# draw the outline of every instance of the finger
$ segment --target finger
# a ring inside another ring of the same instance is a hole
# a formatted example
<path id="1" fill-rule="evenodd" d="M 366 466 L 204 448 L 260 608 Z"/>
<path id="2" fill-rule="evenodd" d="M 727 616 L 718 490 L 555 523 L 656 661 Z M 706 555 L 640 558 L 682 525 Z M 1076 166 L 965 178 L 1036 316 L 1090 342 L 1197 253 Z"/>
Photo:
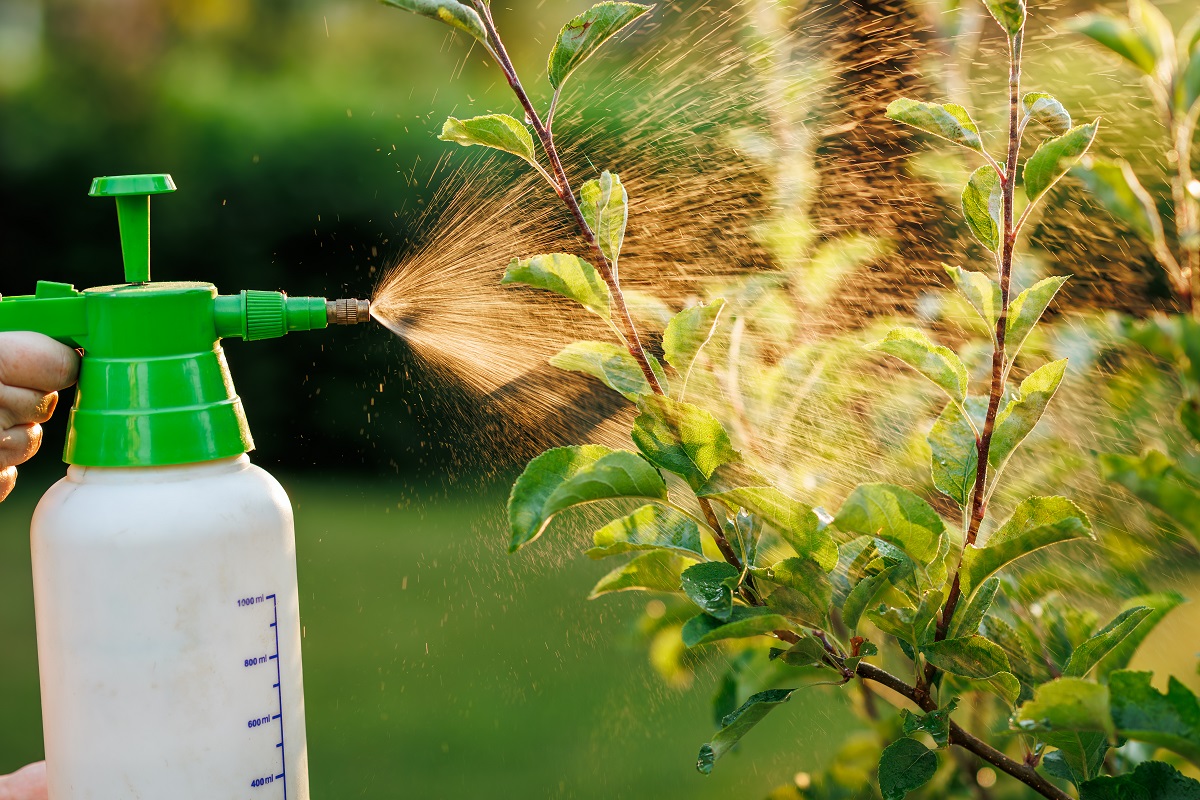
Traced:
<path id="1" fill-rule="evenodd" d="M 45 393 L 35 390 L 9 386 L 0 383 L 0 429 L 4 429 L 17 425 L 32 423 L 44 423 L 49 420 L 57 404 L 58 396 L 56 392 Z"/>
<path id="2" fill-rule="evenodd" d="M 0 383 L 45 392 L 57 391 L 73 384 L 78 376 L 79 356 L 74 350 L 48 337 L 33 332 L 0 332 Z"/>
<path id="3" fill-rule="evenodd" d="M 37 424 L 15 426 L 0 432 L 0 467 L 13 467 L 24 463 L 35 454 L 42 440 L 42 427 Z"/>
<path id="4" fill-rule="evenodd" d="M 44 800 L 48 797 L 45 761 L 28 765 L 5 777 L 0 777 L 0 782 L 6 782 L 2 787 L 9 792 L 9 796 L 23 800 Z"/>
<path id="5" fill-rule="evenodd" d="M 0 502 L 7 498 L 12 491 L 15 485 L 17 475 L 17 471 L 15 467 L 0 469 Z"/>

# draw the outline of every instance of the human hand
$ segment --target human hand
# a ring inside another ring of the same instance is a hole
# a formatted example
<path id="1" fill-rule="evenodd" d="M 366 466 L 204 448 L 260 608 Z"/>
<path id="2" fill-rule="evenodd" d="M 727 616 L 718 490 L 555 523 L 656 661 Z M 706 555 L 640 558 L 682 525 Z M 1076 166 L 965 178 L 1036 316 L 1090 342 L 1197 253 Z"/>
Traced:
<path id="1" fill-rule="evenodd" d="M 0 502 L 14 489 L 17 473 L 16 467 L 31 458 L 40 445 L 42 437 L 41 424 L 49 420 L 57 404 L 57 391 L 73 384 L 78 375 L 79 358 L 74 350 L 48 337 L 32 332 L 0 332 Z"/>
<path id="2" fill-rule="evenodd" d="M 47 800 L 48 796 L 46 781 L 46 766 L 44 761 L 27 766 L 7 776 L 0 776 L 0 800 Z"/>

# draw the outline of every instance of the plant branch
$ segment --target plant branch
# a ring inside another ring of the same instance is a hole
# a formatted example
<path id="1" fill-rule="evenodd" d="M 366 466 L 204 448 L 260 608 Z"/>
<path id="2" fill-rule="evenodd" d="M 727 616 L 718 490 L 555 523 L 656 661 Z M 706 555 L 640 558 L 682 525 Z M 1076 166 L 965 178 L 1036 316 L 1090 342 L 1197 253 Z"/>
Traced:
<path id="1" fill-rule="evenodd" d="M 557 193 L 567 207 L 582 235 L 597 260 L 599 273 L 607 285 L 616 308 L 617 316 L 625 330 L 626 346 L 654 392 L 661 395 L 665 394 L 649 361 L 611 265 L 601 249 L 594 233 L 586 223 L 556 147 L 550 129 L 540 118 L 520 80 L 497 30 L 488 5 L 480 4 L 478 9 L 496 59 L 535 132 L 551 165 Z"/>
<path id="2" fill-rule="evenodd" d="M 1176 229 L 1181 253 L 1180 278 L 1181 299 L 1185 310 L 1200 317 L 1200 304 L 1196 303 L 1200 295 L 1200 201 L 1190 195 L 1189 186 L 1193 180 L 1191 166 L 1191 151 L 1200 107 L 1187 114 L 1182 114 L 1173 126 L 1173 146 L 1176 164 L 1176 170 L 1172 186 L 1172 194 L 1175 207 Z"/>
<path id="3" fill-rule="evenodd" d="M 1014 194 L 1020 142 L 1020 77 L 1023 30 L 1009 37 L 1009 112 L 1008 145 L 1005 173 L 1013 177 L 1002 184 L 1002 226 L 998 269 L 1001 294 L 1001 305 L 995 327 L 988 407 L 982 432 L 977 440 L 977 467 L 971 502 L 971 510 L 963 544 L 950 589 L 936 629 L 936 641 L 944 640 L 961 594 L 960 573 L 966 548 L 974 544 L 986 513 L 988 465 L 992 437 L 1004 389 L 1006 370 L 1005 343 L 1010 297 L 1010 283 L 1013 255 L 1018 231 L 1014 223 Z M 927 664 L 924 683 L 931 684 L 937 668 Z"/>
<path id="4" fill-rule="evenodd" d="M 1069 795 L 1054 785 L 1031 766 L 1011 758 L 967 731 L 951 718 L 949 722 L 950 733 L 949 742 L 970 752 L 1009 775 L 1024 783 L 1044 797 L 1054 800 L 1071 800 Z M 862 679 L 876 682 L 903 696 L 926 713 L 936 710 L 937 705 L 928 694 L 924 693 L 883 669 L 865 661 L 858 664 L 856 674 Z"/>

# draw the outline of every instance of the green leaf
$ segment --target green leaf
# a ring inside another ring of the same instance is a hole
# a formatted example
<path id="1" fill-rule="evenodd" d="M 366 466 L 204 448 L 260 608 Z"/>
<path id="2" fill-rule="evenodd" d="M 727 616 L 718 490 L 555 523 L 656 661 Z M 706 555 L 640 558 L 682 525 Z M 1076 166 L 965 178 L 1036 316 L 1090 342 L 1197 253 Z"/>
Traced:
<path id="1" fill-rule="evenodd" d="M 946 347 L 934 345 L 921 330 L 909 327 L 891 329 L 884 339 L 869 345 L 867 349 L 881 351 L 900 359 L 915 369 L 941 388 L 956 402 L 961 403 L 965 399 L 968 381 L 966 369 L 955 352 Z"/>
<path id="2" fill-rule="evenodd" d="M 1069 131 L 1073 125 L 1070 115 L 1062 104 L 1050 94 L 1042 92 L 1026 93 L 1022 99 L 1022 105 L 1025 116 L 1044 125 L 1056 135 L 1060 135 Z"/>
<path id="3" fill-rule="evenodd" d="M 1021 292 L 1011 303 L 1007 320 L 1005 339 L 1007 359 L 1014 360 L 1028 337 L 1061 287 L 1070 278 L 1066 277 L 1047 277 Z"/>
<path id="4" fill-rule="evenodd" d="M 1153 673 L 1116 670 L 1109 675 L 1110 704 L 1113 723 L 1123 736 L 1169 749 L 1200 767 L 1200 703 L 1192 692 L 1174 677 L 1169 677 L 1167 693 L 1161 695 L 1151 684 Z"/>
<path id="5" fill-rule="evenodd" d="M 1026 5 L 1024 0 L 984 0 L 986 6 L 993 17 L 1009 35 L 1013 36 L 1020 32 L 1023 27 L 1026 16 Z"/>
<path id="6" fill-rule="evenodd" d="M 652 7 L 628 2 L 602 2 L 575 17 L 563 27 L 549 56 L 547 70 L 551 85 L 558 91 L 571 72 L 593 54 L 602 44 Z"/>
<path id="7" fill-rule="evenodd" d="M 642 506 L 631 513 L 607 524 L 593 533 L 594 547 L 586 552 L 589 557 L 597 559 L 633 551 L 652 550 L 669 550 L 692 557 L 703 558 L 699 529 L 695 521 L 677 511 L 660 505 L 651 504 Z"/>
<path id="8" fill-rule="evenodd" d="M 1174 767 L 1164 762 L 1146 761 L 1138 764 L 1131 772 L 1118 776 L 1108 776 L 1098 777 L 1080 786 L 1080 800 L 1200 800 L 1200 782 L 1181 773 Z"/>
<path id="9" fill-rule="evenodd" d="M 578 302 L 590 311 L 607 320 L 611 317 L 611 297 L 609 288 L 591 264 L 577 256 L 561 253 L 555 253 L 524 259 L 512 259 L 501 282 L 505 284 L 520 283 L 557 293 Z"/>
<path id="10" fill-rule="evenodd" d="M 984 273 L 965 270 L 956 266 L 943 265 L 958 289 L 982 318 L 993 337 L 1002 301 L 1000 288 L 996 281 Z"/>
<path id="11" fill-rule="evenodd" d="M 635 403 L 643 395 L 651 394 L 652 390 L 640 367 L 625 347 L 610 342 L 590 341 L 580 341 L 569 344 L 548 362 L 559 370 L 580 372 L 595 377 L 607 386 Z"/>
<path id="12" fill-rule="evenodd" d="M 968 503 L 977 477 L 978 455 L 978 445 L 974 429 L 959 405 L 950 402 L 945 408 L 935 422 L 927 438 L 931 451 L 931 467 L 934 486 L 964 508 Z"/>
<path id="13" fill-rule="evenodd" d="M 1100 454 L 1099 461 L 1102 477 L 1107 481 L 1119 484 L 1139 498 L 1162 511 L 1192 536 L 1200 539 L 1200 489 L 1188 474 L 1182 471 L 1171 458 L 1152 449 L 1140 457 L 1115 454 Z"/>
<path id="14" fill-rule="evenodd" d="M 1077 786 L 1102 774 L 1105 756 L 1110 745 L 1104 733 L 1090 732 L 1064 731 L 1039 733 L 1038 738 L 1046 744 L 1057 749 L 1045 755 L 1043 763 L 1046 772 L 1052 776 L 1071 781 Z"/>
<path id="15" fill-rule="evenodd" d="M 681 573 L 697 561 L 663 549 L 642 554 L 608 573 L 594 586 L 589 596 L 590 600 L 608 593 L 633 590 L 676 593 L 680 590 Z"/>
<path id="16" fill-rule="evenodd" d="M 766 569 L 753 569 L 755 576 L 777 584 L 781 587 L 770 594 L 767 599 L 767 606 L 774 611 L 817 627 L 827 627 L 832 600 L 832 585 L 822 568 L 812 561 L 804 558 L 788 558 Z"/>
<path id="17" fill-rule="evenodd" d="M 698 756 L 697 769 L 704 774 L 710 774 L 716 761 L 736 745 L 739 740 L 765 717 L 772 710 L 789 699 L 795 689 L 771 689 L 753 695 L 740 707 L 722 719 L 722 728 L 709 742 L 702 746 Z"/>
<path id="18" fill-rule="evenodd" d="M 978 128 L 963 107 L 952 103 L 943 105 L 912 100 L 907 98 L 899 98 L 889 104 L 885 113 L 889 119 L 909 125 L 925 132 L 975 151 L 982 152 L 983 148 Z"/>
<path id="19" fill-rule="evenodd" d="M 681 574 L 681 585 L 685 595 L 704 612 L 724 622 L 729 621 L 733 611 L 733 592 L 740 581 L 740 573 L 734 566 L 722 561 L 715 561 L 697 564 Z"/>
<path id="20" fill-rule="evenodd" d="M 665 359 L 683 378 L 683 384 L 679 393 L 684 393 L 694 363 L 700 352 L 709 341 L 716 329 L 719 317 L 725 305 L 724 299 L 717 299 L 706 305 L 702 304 L 685 309 L 674 316 L 667 326 L 663 336 L 663 347 Z"/>
<path id="21" fill-rule="evenodd" d="M 1075 648 L 1063 671 L 1064 677 L 1084 677 L 1108 654 L 1115 648 L 1148 616 L 1154 612 L 1146 606 L 1139 606 L 1122 612 L 1104 628 Z"/>
<path id="22" fill-rule="evenodd" d="M 985 580 L 1017 559 L 1044 547 L 1061 542 L 1084 538 L 1092 538 L 1090 523 L 1085 513 L 1072 502 L 1062 497 L 1031 497 L 1021 502 L 1008 520 L 989 538 L 985 547 L 966 545 L 959 574 L 963 595 L 969 599 Z"/>
<path id="23" fill-rule="evenodd" d="M 1020 728 L 1033 731 L 1045 730 L 1054 731 L 1087 731 L 1111 733 L 1113 728 L 1109 710 L 1109 688 L 1080 678 L 1060 678 L 1037 687 L 1033 698 L 1022 705 L 1013 716 Z"/>
<path id="24" fill-rule="evenodd" d="M 1010 663 L 1005 653 L 998 645 L 979 635 L 970 635 L 964 637 L 928 643 L 920 647 L 928 662 L 948 673 L 982 681 L 1009 704 L 1015 703 L 1020 692 L 1019 682 L 1011 673 Z"/>
<path id="25" fill-rule="evenodd" d="M 907 607 L 901 608 L 886 606 L 868 610 L 867 616 L 878 629 L 903 641 L 915 648 L 932 640 L 934 632 L 934 624 L 944 596 L 942 591 L 933 591 L 923 595 L 920 602 L 916 608 Z"/>
<path id="26" fill-rule="evenodd" d="M 1003 192 L 999 177 L 992 166 L 984 166 L 976 169 L 970 176 L 961 196 L 961 205 L 964 216 L 973 234 L 985 247 L 994 252 L 999 252 Z"/>
<path id="27" fill-rule="evenodd" d="M 936 773 L 938 765 L 935 753 L 917 740 L 905 737 L 894 742 L 884 749 L 881 755 L 878 771 L 879 777 L 879 787 L 884 800 L 902 800 L 908 793 L 926 784 Z"/>
<path id="28" fill-rule="evenodd" d="M 632 497 L 660 500 L 667 500 L 666 485 L 653 467 L 642 458 L 628 451 L 616 451 L 600 446 L 586 445 L 551 449 L 531 461 L 513 486 L 508 503 L 508 513 L 512 538 L 509 549 L 513 552 L 541 535 L 555 514 L 574 506 L 599 500 Z"/>
<path id="29" fill-rule="evenodd" d="M 694 488 L 700 488 L 719 466 L 740 460 L 724 428 L 716 418 L 699 407 L 656 395 L 648 395 L 641 398 L 638 405 L 641 413 L 635 418 L 632 433 L 633 441 L 649 461 L 658 466 L 684 478 Z"/>
<path id="30" fill-rule="evenodd" d="M 930 505 L 910 491 L 894 485 L 876 483 L 858 485 L 844 502 L 833 522 L 836 527 L 845 532 L 876 537 L 894 545 L 920 564 L 929 564 L 939 552 L 942 539 L 946 536 L 944 523 Z"/>
<path id="31" fill-rule="evenodd" d="M 766 608 L 756 607 L 735 606 L 728 621 L 724 621 L 707 614 L 701 614 L 688 620 L 681 629 L 681 636 L 685 646 L 692 647 L 732 638 L 744 638 L 769 634 L 776 630 L 794 630 L 796 626 L 785 617 Z"/>
<path id="32" fill-rule="evenodd" d="M 813 635 L 803 634 L 797 642 L 786 650 L 771 648 L 771 660 L 778 659 L 789 665 L 800 667 L 819 665 L 823 662 L 828 654 L 824 646 Z"/>
<path id="33" fill-rule="evenodd" d="M 917 714 L 906 709 L 902 709 L 902 730 L 907 737 L 917 732 L 924 732 L 930 734 L 938 748 L 946 748 L 949 743 L 949 730 L 950 716 L 957 707 L 958 699 L 953 699 L 946 706 L 924 714 Z"/>
<path id="34" fill-rule="evenodd" d="M 1191 54 L 1187 64 L 1183 68 L 1177 80 L 1175 92 L 1175 101 L 1178 112 L 1182 115 L 1190 114 L 1200 99 L 1200 47 Z"/>
<path id="35" fill-rule="evenodd" d="M 957 608 L 962 609 L 961 613 L 956 613 L 949 629 L 949 638 L 976 635 L 1000 587 L 1000 580 L 993 576 L 984 581 L 965 607 L 961 603 Z"/>
<path id="36" fill-rule="evenodd" d="M 628 195 L 618 176 L 608 171 L 603 171 L 599 179 L 588 180 L 580 189 L 580 208 L 586 223 L 593 233 L 601 251 L 611 264 L 615 275 L 626 229 L 628 216 Z"/>
<path id="37" fill-rule="evenodd" d="M 1126 668 L 1143 641 L 1165 616 L 1185 601 L 1184 597 L 1175 591 L 1138 596 L 1127 600 L 1121 611 L 1139 607 L 1149 607 L 1152 611 L 1113 650 L 1103 657 L 1097 668 L 1097 674 L 1103 677 L 1116 670 Z"/>
<path id="38" fill-rule="evenodd" d="M 989 453 L 989 463 L 994 467 L 1001 468 L 1016 449 L 1037 424 L 1062 380 L 1066 368 L 1067 358 L 1044 365 L 1033 372 L 1022 381 L 1017 395 L 998 415 Z"/>
<path id="39" fill-rule="evenodd" d="M 1154 200 L 1140 183 L 1128 162 L 1120 159 L 1115 160 L 1092 158 L 1090 164 L 1081 164 L 1071 169 L 1071 174 L 1081 180 L 1087 188 L 1112 215 L 1123 222 L 1145 242 L 1156 248 L 1166 248 L 1166 242 L 1163 224 Z"/>
<path id="40" fill-rule="evenodd" d="M 385 4 L 437 20 L 467 33 L 490 48 L 483 23 L 477 12 L 467 5 L 456 0 L 382 0 Z"/>
<path id="41" fill-rule="evenodd" d="M 1031 205 L 1043 196 L 1082 156 L 1088 149 L 1095 137 L 1099 123 L 1098 119 L 1090 123 L 1076 126 L 1064 134 L 1045 141 L 1040 145 L 1025 163 L 1023 175 L 1025 193 Z"/>
<path id="42" fill-rule="evenodd" d="M 731 463 L 719 467 L 697 492 L 699 496 L 719 501 L 734 511 L 744 509 L 772 526 L 799 556 L 812 559 L 827 571 L 833 570 L 838 558 L 838 549 L 829 531 L 825 529 L 811 507 L 792 499 L 777 489 L 766 484 L 766 480 L 744 469 L 738 469 L 744 465 Z"/>
<path id="43" fill-rule="evenodd" d="M 452 116 L 447 119 L 438 138 L 442 141 L 457 143 L 464 146 L 479 145 L 516 155 L 532 164 L 537 164 L 532 137 L 527 128 L 514 118 L 504 114 L 492 114 L 461 120 Z"/>
<path id="44" fill-rule="evenodd" d="M 1148 75 L 1155 71 L 1156 61 L 1151 43 L 1143 36 L 1134 30 L 1127 20 L 1108 13 L 1093 13 L 1081 15 L 1071 22 L 1070 27 L 1074 31 L 1086 36 L 1120 56 Z"/>
<path id="45" fill-rule="evenodd" d="M 842 607 L 842 618 L 845 625 L 852 633 L 856 633 L 859 622 L 866 609 L 876 603 L 879 597 L 889 585 L 889 577 L 895 568 L 895 564 L 885 568 L 879 572 L 862 578 L 849 593 Z"/>

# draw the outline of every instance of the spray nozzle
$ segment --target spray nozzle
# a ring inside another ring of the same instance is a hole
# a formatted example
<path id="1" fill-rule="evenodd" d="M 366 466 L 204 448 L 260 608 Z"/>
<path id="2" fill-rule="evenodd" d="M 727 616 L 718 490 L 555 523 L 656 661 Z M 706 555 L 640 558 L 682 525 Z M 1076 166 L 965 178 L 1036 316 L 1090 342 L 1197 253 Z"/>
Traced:
<path id="1" fill-rule="evenodd" d="M 0 331 L 35 330 L 84 351 L 76 402 L 71 412 L 65 460 L 82 466 L 143 466 L 191 463 L 242 454 L 253 447 L 239 397 L 235 393 L 219 340 L 232 337 L 253 341 L 281 336 L 289 332 L 321 329 L 330 324 L 357 324 L 370 318 L 369 300 L 296 297 L 273 291 L 248 291 L 222 296 L 210 282 L 150 282 L 149 237 L 149 195 L 176 191 L 169 174 L 97 177 L 89 194 L 116 199 L 126 283 L 77 291 L 68 284 L 39 281 L 34 295 L 0 298 Z"/>

